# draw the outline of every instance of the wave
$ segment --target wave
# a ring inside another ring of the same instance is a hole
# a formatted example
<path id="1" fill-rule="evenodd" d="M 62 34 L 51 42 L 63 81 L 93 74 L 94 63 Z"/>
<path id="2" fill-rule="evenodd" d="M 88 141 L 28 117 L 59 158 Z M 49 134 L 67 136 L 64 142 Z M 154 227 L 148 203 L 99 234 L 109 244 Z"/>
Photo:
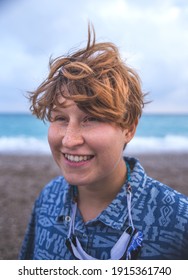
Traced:
<path id="1" fill-rule="evenodd" d="M 170 135 L 166 135 L 166 136 L 159 138 L 161 137 L 135 137 L 130 143 L 127 147 L 127 151 L 133 153 L 131 152 L 140 153 L 153 153 L 158 152 L 156 153 L 163 152 L 188 152 L 188 137 L 184 136 Z"/>
<path id="2" fill-rule="evenodd" d="M 32 137 L 0 137 L 0 153 L 7 154 L 50 154 L 50 149 L 48 143 L 46 139 L 40 139 Z"/>
<path id="3" fill-rule="evenodd" d="M 156 137 L 135 137 L 127 146 L 125 153 L 149 153 L 170 152 L 188 152 L 188 137 L 172 135 L 168 135 L 162 138 Z M 50 154 L 50 150 L 47 139 L 41 139 L 33 137 L 0 137 L 0 153 L 3 154 Z"/>

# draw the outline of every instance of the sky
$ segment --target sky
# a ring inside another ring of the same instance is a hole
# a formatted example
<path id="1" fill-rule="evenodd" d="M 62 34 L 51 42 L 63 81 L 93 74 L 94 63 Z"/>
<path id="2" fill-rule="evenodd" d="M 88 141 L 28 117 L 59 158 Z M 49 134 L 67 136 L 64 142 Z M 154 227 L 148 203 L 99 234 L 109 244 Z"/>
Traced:
<path id="1" fill-rule="evenodd" d="M 146 106 L 145 112 L 158 113 L 188 113 L 188 0 L 182 0 L 109 0 L 11 0 L 0 0 L 0 112 L 29 112 L 29 103 L 25 96 L 27 91 L 33 91 L 46 78 L 48 71 L 48 64 L 50 56 L 54 58 L 67 52 L 74 47 L 83 46 L 87 39 L 87 27 L 88 21 L 92 22 L 95 28 L 97 41 L 111 41 L 117 45 L 123 58 L 128 65 L 136 69 L 141 78 L 143 91 L 149 93 L 147 98 L 152 102 Z"/>

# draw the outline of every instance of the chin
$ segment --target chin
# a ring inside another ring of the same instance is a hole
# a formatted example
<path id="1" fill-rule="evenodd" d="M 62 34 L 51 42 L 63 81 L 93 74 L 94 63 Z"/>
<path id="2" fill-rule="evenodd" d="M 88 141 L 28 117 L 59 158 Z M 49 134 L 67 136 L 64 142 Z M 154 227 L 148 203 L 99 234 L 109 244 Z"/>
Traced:
<path id="1" fill-rule="evenodd" d="M 78 179 L 79 178 L 75 178 L 71 176 L 67 176 L 65 175 L 64 177 L 69 184 L 72 185 L 78 186 L 81 185 L 85 185 L 86 184 L 86 180 L 80 180 L 80 178 Z"/>

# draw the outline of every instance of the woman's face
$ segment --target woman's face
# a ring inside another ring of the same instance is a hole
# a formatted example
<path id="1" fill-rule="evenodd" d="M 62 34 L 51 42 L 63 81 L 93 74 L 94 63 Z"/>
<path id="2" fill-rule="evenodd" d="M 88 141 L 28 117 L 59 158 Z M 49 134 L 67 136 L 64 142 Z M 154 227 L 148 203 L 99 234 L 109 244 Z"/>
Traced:
<path id="1" fill-rule="evenodd" d="M 66 103 L 66 108 L 55 108 L 52 112 L 52 121 L 49 128 L 48 138 L 53 157 L 60 168 L 64 177 L 70 184 L 78 186 L 88 186 L 92 187 L 99 186 L 104 186 L 108 185 L 119 177 L 125 176 L 125 164 L 122 155 L 124 144 L 130 141 L 134 133 L 130 133 L 127 129 L 123 130 L 117 125 L 103 121 L 87 114 L 79 109 L 73 101 L 66 100 L 61 96 L 61 101 Z"/>

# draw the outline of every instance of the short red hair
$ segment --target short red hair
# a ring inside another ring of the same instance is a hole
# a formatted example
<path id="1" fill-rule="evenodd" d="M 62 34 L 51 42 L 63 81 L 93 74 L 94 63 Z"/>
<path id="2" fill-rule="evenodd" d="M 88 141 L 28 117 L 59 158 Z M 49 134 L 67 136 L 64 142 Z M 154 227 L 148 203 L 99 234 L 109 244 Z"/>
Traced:
<path id="1" fill-rule="evenodd" d="M 144 105 L 144 95 L 142 91 L 140 79 L 136 71 L 125 64 L 121 58 L 117 47 L 112 43 L 107 42 L 101 43 L 96 43 L 94 28 L 89 26 L 88 31 L 88 39 L 86 47 L 65 56 L 60 56 L 53 60 L 50 60 L 50 71 L 46 80 L 33 92 L 29 92 L 29 98 L 31 102 L 31 110 L 34 115 L 43 120 L 51 120 L 51 112 L 54 106 L 59 106 L 58 97 L 61 94 L 64 98 L 73 100 L 81 110 L 89 114 L 106 121 L 113 122 L 124 128 L 130 126 L 141 116 Z"/>

